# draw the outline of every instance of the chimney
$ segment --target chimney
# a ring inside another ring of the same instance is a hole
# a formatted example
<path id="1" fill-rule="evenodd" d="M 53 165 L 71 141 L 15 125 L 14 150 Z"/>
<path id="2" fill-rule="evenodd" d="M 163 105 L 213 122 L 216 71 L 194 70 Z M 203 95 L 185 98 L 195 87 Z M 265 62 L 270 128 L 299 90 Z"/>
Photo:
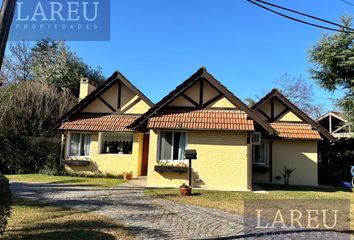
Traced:
<path id="1" fill-rule="evenodd" d="M 79 101 L 83 100 L 83 99 L 93 91 L 96 89 L 95 85 L 86 77 L 82 77 L 80 80 L 80 86 Z"/>

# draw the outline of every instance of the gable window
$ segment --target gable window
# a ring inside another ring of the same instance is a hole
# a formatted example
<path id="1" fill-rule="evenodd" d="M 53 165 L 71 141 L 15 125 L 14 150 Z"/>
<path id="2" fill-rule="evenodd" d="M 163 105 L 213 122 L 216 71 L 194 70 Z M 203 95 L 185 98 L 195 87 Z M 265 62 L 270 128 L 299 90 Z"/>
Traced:
<path id="1" fill-rule="evenodd" d="M 266 141 L 262 140 L 261 144 L 253 146 L 253 164 L 263 165 L 267 165 L 269 160 L 269 149 L 270 145 L 268 141 Z"/>
<path id="2" fill-rule="evenodd" d="M 68 148 L 69 150 L 69 157 L 86 157 L 90 156 L 90 150 L 91 138 L 91 134 L 87 133 L 70 133 L 68 142 L 69 144 Z"/>
<path id="3" fill-rule="evenodd" d="M 127 132 L 102 132 L 100 135 L 100 153 L 103 154 L 132 154 L 133 142 L 133 133 Z"/>
<path id="4" fill-rule="evenodd" d="M 158 159 L 161 160 L 183 160 L 184 158 L 184 153 L 186 146 L 186 133 L 184 132 L 179 132 L 161 131 L 159 137 L 159 150 Z"/>

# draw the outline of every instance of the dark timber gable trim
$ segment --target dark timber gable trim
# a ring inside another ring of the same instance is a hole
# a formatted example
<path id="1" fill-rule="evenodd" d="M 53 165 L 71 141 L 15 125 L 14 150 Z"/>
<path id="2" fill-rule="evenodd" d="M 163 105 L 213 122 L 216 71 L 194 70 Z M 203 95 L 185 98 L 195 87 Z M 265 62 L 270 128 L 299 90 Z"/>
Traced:
<path id="1" fill-rule="evenodd" d="M 279 90 L 275 89 L 274 89 L 264 97 L 251 108 L 256 111 L 261 112 L 259 108 L 264 104 L 269 101 L 272 101 L 272 99 L 276 98 L 285 106 L 287 111 L 281 113 L 283 114 L 288 111 L 292 111 L 295 114 L 303 121 L 311 125 L 313 129 L 315 129 L 320 132 L 320 134 L 327 138 L 329 140 L 333 142 L 337 141 L 330 133 L 317 123 L 305 113 L 302 111 L 282 94 L 281 94 Z M 280 114 L 273 119 L 275 120 L 281 116 Z"/>
<path id="2" fill-rule="evenodd" d="M 121 99 L 120 101 L 121 95 L 121 87 L 122 83 L 130 90 L 135 94 L 141 99 L 145 101 L 150 107 L 154 106 L 153 102 L 149 99 L 131 83 L 118 71 L 117 71 L 97 88 L 81 101 L 72 108 L 52 125 L 50 129 L 55 129 L 59 127 L 61 123 L 67 121 L 74 116 L 79 113 L 95 100 L 99 99 L 109 108 L 114 112 L 118 112 L 121 113 Z M 117 107 L 118 111 L 117 111 L 100 96 L 105 92 L 112 86 L 116 83 L 117 81 L 119 85 L 118 105 Z"/>
<path id="3" fill-rule="evenodd" d="M 203 81 L 203 86 L 205 83 L 205 81 L 215 89 L 239 109 L 247 114 L 249 118 L 253 119 L 254 121 L 271 134 L 276 134 L 275 130 L 265 121 L 257 115 L 254 111 L 249 108 L 239 99 L 234 95 L 224 86 L 211 75 L 207 71 L 203 66 L 195 73 L 172 91 L 167 95 L 153 107 L 144 114 L 128 127 L 137 130 L 145 130 L 146 122 L 150 117 L 155 115 L 179 96 L 199 81 Z"/>

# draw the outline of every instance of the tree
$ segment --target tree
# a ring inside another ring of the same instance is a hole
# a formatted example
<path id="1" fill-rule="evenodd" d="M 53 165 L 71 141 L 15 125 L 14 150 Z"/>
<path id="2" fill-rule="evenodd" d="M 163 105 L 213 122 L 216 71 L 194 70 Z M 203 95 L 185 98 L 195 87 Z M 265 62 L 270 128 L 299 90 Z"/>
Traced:
<path id="1" fill-rule="evenodd" d="M 301 77 L 293 77 L 286 73 L 281 76 L 281 78 L 275 81 L 276 86 L 282 93 L 285 96 L 293 102 L 297 106 L 303 111 L 312 117 L 316 119 L 324 114 L 324 109 L 323 105 L 315 103 L 314 98 L 314 94 L 313 85 Z"/>
<path id="2" fill-rule="evenodd" d="M 50 39 L 44 39 L 39 41 L 38 41 L 32 50 L 32 57 L 31 72 L 35 81 L 52 85 L 60 89 L 69 89 L 77 97 L 79 93 L 79 87 L 80 77 L 84 76 L 89 78 L 96 83 L 101 83 L 104 78 L 101 73 L 101 69 L 95 69 L 85 63 L 73 52 L 67 47 L 63 41 L 54 41 Z"/>
<path id="3" fill-rule="evenodd" d="M 354 122 L 354 34 L 347 32 L 342 32 L 331 35 L 326 35 L 320 39 L 318 43 L 309 50 L 309 60 L 314 64 L 310 71 L 313 79 L 323 88 L 329 91 L 334 91 L 340 88 L 344 93 L 344 97 L 339 100 L 338 103 L 350 121 Z M 342 25 L 351 28 L 352 24 L 352 16 L 343 16 L 341 19 Z M 341 29 L 345 31 L 348 29 Z"/>
<path id="4" fill-rule="evenodd" d="M 256 101 L 254 99 L 250 98 L 246 98 L 245 100 L 244 98 L 244 101 L 247 106 L 251 108 L 256 104 Z"/>
<path id="5" fill-rule="evenodd" d="M 47 136 L 51 134 L 47 131 L 53 123 L 68 110 L 77 103 L 76 98 L 67 90 L 59 90 L 53 86 L 37 82 L 30 81 L 21 83 L 16 86 L 16 94 L 13 95 L 10 100 L 6 101 L 6 104 L 0 104 L 0 112 L 5 108 L 9 109 L 0 122 L 0 135 L 5 136 L 28 136 L 32 137 Z M 15 86 L 11 85 L 1 90 L 7 92 L 12 92 L 11 88 Z"/>
<path id="6" fill-rule="evenodd" d="M 4 57 L 3 66 L 1 72 L 1 79 L 3 79 L 3 83 L 6 84 L 22 82 L 27 81 L 32 79 L 31 68 L 31 50 L 30 46 L 27 42 L 23 41 L 18 42 L 10 43 L 8 55 Z"/>

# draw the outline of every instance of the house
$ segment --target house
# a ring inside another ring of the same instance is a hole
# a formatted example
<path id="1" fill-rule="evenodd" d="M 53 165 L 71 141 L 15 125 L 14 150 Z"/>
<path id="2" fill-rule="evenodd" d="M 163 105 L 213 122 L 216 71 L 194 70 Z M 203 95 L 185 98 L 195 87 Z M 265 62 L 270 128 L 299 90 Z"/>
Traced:
<path id="1" fill-rule="evenodd" d="M 342 181 L 346 181 L 350 182 L 352 177 L 350 173 L 350 169 L 354 164 L 354 131 L 353 133 L 354 127 L 348 121 L 345 116 L 339 112 L 332 111 L 319 118 L 317 122 L 331 134 L 331 135 L 338 140 L 335 142 L 321 141 L 319 145 L 319 180 L 321 184 L 337 184 Z"/>
<path id="2" fill-rule="evenodd" d="M 117 174 L 124 172 L 132 172 L 134 177 L 147 174 L 147 150 L 143 148 L 144 144 L 147 140 L 142 132 L 133 131 L 126 127 L 153 106 L 152 102 L 132 84 L 119 72 L 115 72 L 110 78 L 97 88 L 91 84 L 89 80 L 84 78 L 80 83 L 80 102 L 55 123 L 57 130 L 62 131 L 62 164 L 73 171 L 98 172 Z"/>
<path id="3" fill-rule="evenodd" d="M 335 140 L 328 132 L 295 106 L 278 91 L 274 90 L 258 102 L 252 109 L 247 106 L 203 68 L 200 69 L 154 105 L 138 90 L 119 73 L 116 73 L 101 86 L 94 90 L 76 106 L 60 119 L 57 129 L 63 132 L 63 163 L 74 170 L 119 173 L 131 170 L 135 176 L 147 175 L 147 187 L 177 187 L 188 181 L 188 166 L 183 154 L 186 149 L 196 149 L 198 159 L 192 161 L 192 185 L 199 188 L 232 191 L 244 191 L 252 189 L 252 182 L 271 183 L 283 183 L 281 173 L 284 167 L 296 169 L 290 179 L 290 184 L 305 185 L 317 185 L 317 142 L 323 139 Z M 121 149 L 121 142 L 131 142 L 126 146 Z M 130 98 L 123 97 L 128 91 Z"/>

